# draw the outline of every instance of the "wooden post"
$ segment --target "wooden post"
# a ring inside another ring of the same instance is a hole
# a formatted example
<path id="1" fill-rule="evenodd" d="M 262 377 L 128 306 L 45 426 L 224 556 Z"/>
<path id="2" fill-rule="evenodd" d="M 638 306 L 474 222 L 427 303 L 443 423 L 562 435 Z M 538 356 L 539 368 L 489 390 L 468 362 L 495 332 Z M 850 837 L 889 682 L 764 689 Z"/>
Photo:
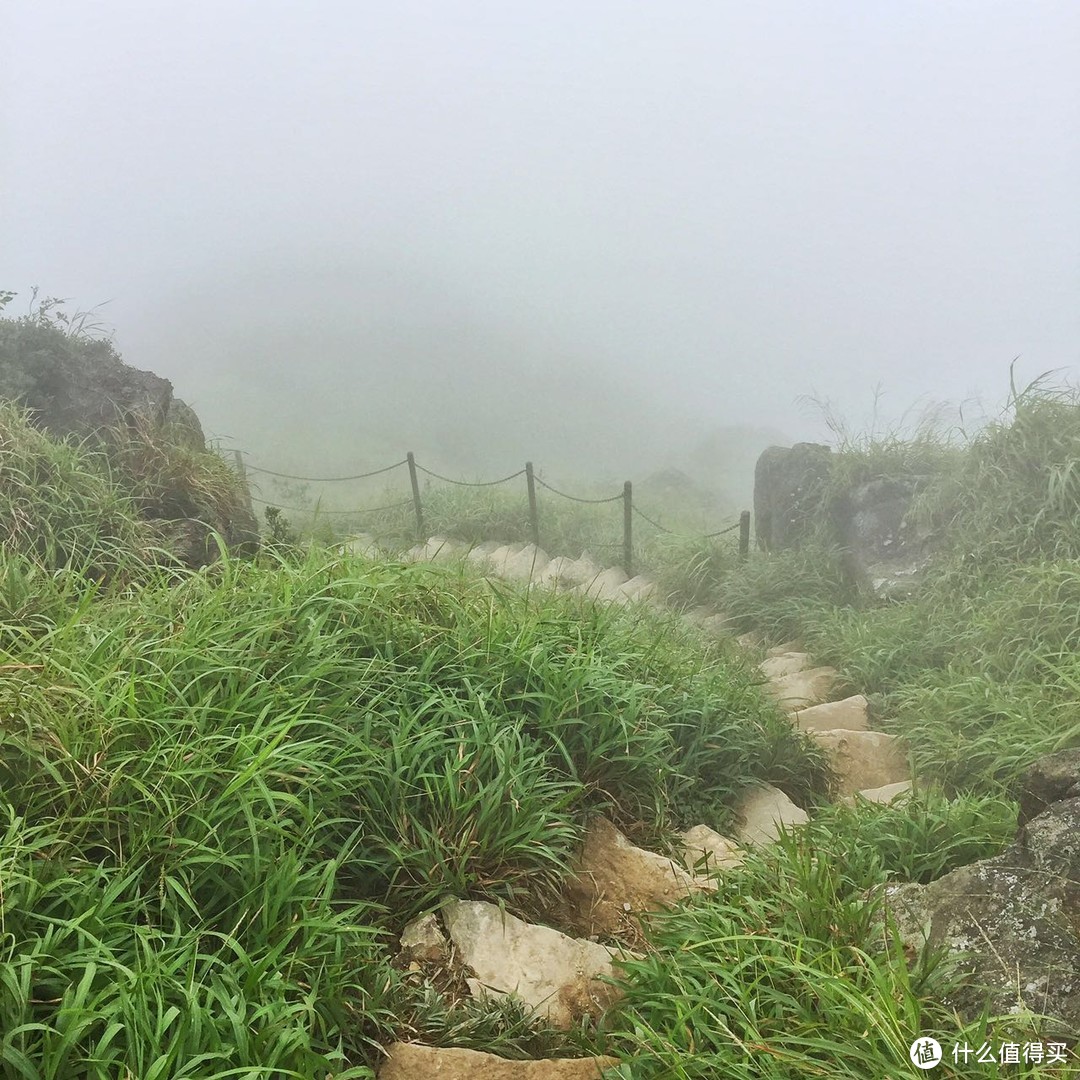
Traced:
<path id="1" fill-rule="evenodd" d="M 749 553 L 751 512 L 745 509 L 740 516 L 739 547 L 739 554 L 741 559 L 746 559 Z"/>
<path id="2" fill-rule="evenodd" d="M 424 535 L 424 525 L 418 480 L 416 466 L 413 452 L 409 451 L 407 455 L 407 462 L 409 470 L 413 500 L 417 524 L 417 538 L 421 543 L 426 539 Z"/>
<path id="3" fill-rule="evenodd" d="M 254 508 L 242 453 L 241 449 L 233 449 L 236 465 L 236 469 L 241 481 L 248 510 L 254 519 Z"/>
<path id="4" fill-rule="evenodd" d="M 538 514 L 533 467 L 532 462 L 526 462 L 525 469 L 526 473 L 529 507 L 529 515 L 532 544 L 539 549 L 539 535 Z"/>
<path id="5" fill-rule="evenodd" d="M 624 486 L 623 500 L 624 504 L 624 547 L 623 568 L 628 577 L 633 577 L 632 562 L 632 487 L 631 481 L 625 481 Z"/>

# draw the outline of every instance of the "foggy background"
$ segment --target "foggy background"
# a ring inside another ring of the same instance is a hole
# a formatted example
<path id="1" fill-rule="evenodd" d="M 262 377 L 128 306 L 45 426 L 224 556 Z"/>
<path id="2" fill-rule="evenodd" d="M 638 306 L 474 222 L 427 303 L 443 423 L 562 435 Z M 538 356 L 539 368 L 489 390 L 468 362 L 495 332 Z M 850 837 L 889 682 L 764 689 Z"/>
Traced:
<path id="1" fill-rule="evenodd" d="M 1075 377 L 1080 345 L 1080 4 L 1065 2 L 854 0 L 844 3 L 415 2 L 37 2 L 7 6 L 0 43 L 0 287 L 20 291 L 8 314 L 22 313 L 32 284 L 82 310 L 98 304 L 126 361 L 168 377 L 213 434 L 272 468 L 333 474 L 392 463 L 408 450 L 455 475 L 502 476 L 530 457 L 554 476 L 621 479 L 672 465 L 705 479 L 731 471 L 741 492 L 762 445 L 828 435 L 804 395 L 828 398 L 856 427 L 867 422 L 879 384 L 886 424 L 920 400 L 1003 404 L 1012 357 L 1021 381 L 1053 368 Z"/>

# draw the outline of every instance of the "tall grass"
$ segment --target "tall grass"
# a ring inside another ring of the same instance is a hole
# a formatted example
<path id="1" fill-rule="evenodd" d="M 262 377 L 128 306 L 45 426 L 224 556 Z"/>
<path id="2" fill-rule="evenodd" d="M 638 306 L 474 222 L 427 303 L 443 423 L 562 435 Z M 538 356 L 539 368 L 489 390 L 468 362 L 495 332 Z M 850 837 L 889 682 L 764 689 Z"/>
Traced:
<path id="1" fill-rule="evenodd" d="M 717 1076 L 762 1080 L 913 1076 L 908 1054 L 911 1044 L 922 1035 L 935 1034 L 948 1054 L 934 1075 L 968 1076 L 970 1066 L 954 1065 L 947 1051 L 954 1043 L 982 1044 L 1038 1038 L 1012 1018 L 985 1018 L 965 1025 L 939 1004 L 951 985 L 932 954 L 909 960 L 886 927 L 874 888 L 899 868 L 896 857 L 935 876 L 972 854 L 993 852 L 999 845 L 992 835 L 962 838 L 963 820 L 950 820 L 939 804 L 882 809 L 870 827 L 861 819 L 852 832 L 837 818 L 817 822 L 723 876 L 718 893 L 651 917 L 648 930 L 649 952 L 625 964 L 624 997 L 607 1019 L 608 1038 L 627 1058 L 615 1075 L 636 1080 L 709 1080 Z M 1071 1076 L 1071 1066 L 979 1066 L 979 1075 Z M 894 836 L 893 852 L 883 859 L 869 833 Z M 942 858 L 937 845 L 950 840 L 951 855 Z"/>
<path id="2" fill-rule="evenodd" d="M 377 1057 L 373 1042 L 396 1031 L 394 1014 L 416 1015 L 390 962 L 388 933 L 448 895 L 484 897 L 528 915 L 551 899 L 573 855 L 586 814 L 602 806 L 627 826 L 649 819 L 653 836 L 698 812 L 722 826 L 733 794 L 760 776 L 803 787 L 824 783 L 820 763 L 758 692 L 742 664 L 705 655 L 683 631 L 565 598 L 492 590 L 459 572 L 312 555 L 302 561 L 225 562 L 178 580 L 150 577 L 136 589 L 103 597 L 28 641 L 16 634 L 0 662 L 0 789 L 4 794 L 0 930 L 0 1059 L 13 1075 L 30 1077 L 195 1076 L 363 1076 Z"/>

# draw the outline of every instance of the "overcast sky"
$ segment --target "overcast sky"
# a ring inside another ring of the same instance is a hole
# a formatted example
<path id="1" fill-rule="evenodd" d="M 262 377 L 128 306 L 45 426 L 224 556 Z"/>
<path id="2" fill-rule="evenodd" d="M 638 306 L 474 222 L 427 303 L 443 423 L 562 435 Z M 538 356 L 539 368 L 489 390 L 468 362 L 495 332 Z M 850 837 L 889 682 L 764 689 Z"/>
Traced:
<path id="1" fill-rule="evenodd" d="M 354 446 L 413 445 L 462 465 L 566 453 L 597 454 L 615 472 L 668 431 L 673 452 L 715 428 L 752 423 L 798 438 L 823 434 L 799 396 L 816 392 L 859 423 L 880 383 L 897 413 L 918 399 L 1003 401 L 1013 356 L 1023 377 L 1080 363 L 1080 4 L 1073 0 L 850 0 L 846 2 L 514 2 L 319 0 L 292 2 L 27 1 L 6 5 L 0 48 L 2 160 L 0 287 L 67 297 L 79 308 L 110 300 L 103 312 L 127 361 L 169 377 L 210 429 L 267 460 L 351 460 Z"/>

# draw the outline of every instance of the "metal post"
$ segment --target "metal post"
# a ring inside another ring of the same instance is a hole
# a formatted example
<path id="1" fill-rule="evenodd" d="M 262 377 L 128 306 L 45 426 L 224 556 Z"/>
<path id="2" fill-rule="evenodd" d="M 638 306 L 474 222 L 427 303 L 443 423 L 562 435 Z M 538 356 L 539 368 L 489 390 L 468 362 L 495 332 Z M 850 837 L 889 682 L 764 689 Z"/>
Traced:
<path id="1" fill-rule="evenodd" d="M 623 500 L 624 504 L 624 547 L 623 568 L 628 577 L 633 577 L 632 562 L 632 485 L 630 481 L 625 481 L 624 486 Z"/>
<path id="2" fill-rule="evenodd" d="M 526 473 L 529 507 L 529 515 L 532 543 L 539 549 L 539 536 L 538 513 L 533 467 L 532 462 L 526 462 L 525 469 Z"/>
<path id="3" fill-rule="evenodd" d="M 751 512 L 745 509 L 740 516 L 739 547 L 739 554 L 741 559 L 746 559 L 749 553 Z"/>
<path id="4" fill-rule="evenodd" d="M 417 541 L 422 542 L 426 539 L 424 535 L 424 525 L 418 480 L 417 471 L 413 452 L 409 451 L 407 455 L 407 462 L 409 470 L 413 500 L 417 524 Z"/>

